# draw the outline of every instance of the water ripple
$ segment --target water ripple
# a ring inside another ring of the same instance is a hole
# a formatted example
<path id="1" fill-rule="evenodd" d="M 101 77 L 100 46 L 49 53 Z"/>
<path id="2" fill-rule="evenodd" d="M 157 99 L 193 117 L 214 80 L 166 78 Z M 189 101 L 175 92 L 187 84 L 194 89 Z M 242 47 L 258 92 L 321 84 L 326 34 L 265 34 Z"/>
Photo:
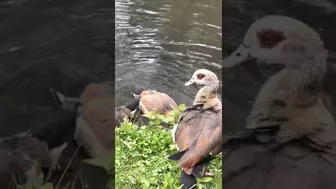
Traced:
<path id="1" fill-rule="evenodd" d="M 207 68 L 215 72 L 221 77 L 221 72 L 220 68 L 221 60 L 221 2 L 211 0 L 207 2 L 197 3 L 189 1 L 172 1 L 168 0 L 156 1 L 134 0 L 123 1 L 117 0 L 115 5 L 116 9 L 115 24 L 116 38 L 115 48 L 116 46 L 116 66 L 116 101 L 117 105 L 121 105 L 132 97 L 131 92 L 136 87 L 143 87 L 155 89 L 167 93 L 171 96 L 179 103 L 185 103 L 190 104 L 196 92 L 194 88 L 188 88 L 184 87 L 184 83 L 188 80 L 196 69 Z"/>

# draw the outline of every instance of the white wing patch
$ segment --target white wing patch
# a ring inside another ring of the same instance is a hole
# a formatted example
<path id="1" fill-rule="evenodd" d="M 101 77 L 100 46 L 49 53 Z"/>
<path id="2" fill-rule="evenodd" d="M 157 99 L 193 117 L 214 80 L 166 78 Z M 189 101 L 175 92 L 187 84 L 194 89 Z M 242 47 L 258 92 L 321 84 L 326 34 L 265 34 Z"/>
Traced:
<path id="1" fill-rule="evenodd" d="M 176 143 L 175 136 L 176 131 L 178 126 L 178 124 L 176 124 L 172 130 L 172 137 L 173 141 L 176 145 L 177 150 L 179 150 L 179 149 Z"/>

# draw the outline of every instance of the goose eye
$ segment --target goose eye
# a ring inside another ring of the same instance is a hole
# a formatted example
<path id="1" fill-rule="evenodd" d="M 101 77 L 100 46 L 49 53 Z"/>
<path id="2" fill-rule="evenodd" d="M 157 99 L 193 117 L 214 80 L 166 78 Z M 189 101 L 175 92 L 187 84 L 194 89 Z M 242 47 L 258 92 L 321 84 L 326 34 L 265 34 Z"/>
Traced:
<path id="1" fill-rule="evenodd" d="M 286 39 L 283 32 L 271 29 L 263 29 L 257 32 L 257 37 L 259 41 L 259 44 L 261 48 L 272 48 L 278 44 Z"/>
<path id="2" fill-rule="evenodd" d="M 201 98 L 206 98 L 206 96 L 204 95 L 202 95 Z"/>
<path id="3" fill-rule="evenodd" d="M 266 44 L 271 45 L 273 43 L 273 39 L 271 37 L 267 37 L 265 41 Z"/>
<path id="4" fill-rule="evenodd" d="M 197 79 L 200 80 L 204 78 L 205 76 L 206 75 L 199 73 L 201 74 L 197 74 Z"/>

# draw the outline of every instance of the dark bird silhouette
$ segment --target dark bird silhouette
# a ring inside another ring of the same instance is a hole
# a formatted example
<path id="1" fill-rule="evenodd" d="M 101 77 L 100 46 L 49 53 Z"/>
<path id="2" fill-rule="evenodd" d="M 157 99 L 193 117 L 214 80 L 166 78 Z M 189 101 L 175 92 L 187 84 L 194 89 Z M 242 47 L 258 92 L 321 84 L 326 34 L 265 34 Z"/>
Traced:
<path id="1" fill-rule="evenodd" d="M 125 106 L 114 108 L 115 106 L 114 92 L 108 83 L 89 83 L 79 97 L 67 97 L 56 91 L 54 91 L 55 96 L 59 101 L 63 109 L 72 109 L 73 107 L 77 107 L 77 114 L 75 122 L 75 133 L 74 137 L 76 141 L 77 145 L 82 145 L 83 148 L 90 157 L 96 157 L 104 155 L 109 151 L 114 148 L 114 133 L 115 127 L 119 125 L 125 118 L 132 118 L 133 114 L 132 112 L 139 107 L 139 99 L 135 99 Z"/>

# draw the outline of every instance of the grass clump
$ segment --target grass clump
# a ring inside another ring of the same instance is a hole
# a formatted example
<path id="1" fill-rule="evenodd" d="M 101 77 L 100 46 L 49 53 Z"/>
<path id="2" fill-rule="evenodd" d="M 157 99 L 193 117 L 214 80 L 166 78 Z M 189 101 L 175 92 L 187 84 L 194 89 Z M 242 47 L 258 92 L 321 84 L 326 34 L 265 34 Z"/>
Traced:
<path id="1" fill-rule="evenodd" d="M 150 120 L 148 125 L 139 127 L 139 126 L 133 123 L 126 121 L 121 124 L 121 127 L 116 129 L 115 168 L 115 188 L 133 188 L 137 189 L 158 188 L 162 189 L 175 188 L 181 188 L 179 183 L 180 171 L 177 162 L 168 160 L 167 157 L 172 154 L 177 152 L 176 147 L 172 140 L 171 134 L 171 130 L 167 130 L 160 126 L 162 122 L 168 123 L 172 127 L 177 121 L 181 113 L 185 109 L 185 105 L 180 105 L 179 108 L 173 111 L 170 118 L 165 118 L 161 115 L 154 113 L 152 113 L 147 116 Z M 207 177 L 200 180 L 197 188 L 221 188 L 221 158 L 217 158 L 211 162 L 210 169 L 215 175 L 213 178 Z"/>

